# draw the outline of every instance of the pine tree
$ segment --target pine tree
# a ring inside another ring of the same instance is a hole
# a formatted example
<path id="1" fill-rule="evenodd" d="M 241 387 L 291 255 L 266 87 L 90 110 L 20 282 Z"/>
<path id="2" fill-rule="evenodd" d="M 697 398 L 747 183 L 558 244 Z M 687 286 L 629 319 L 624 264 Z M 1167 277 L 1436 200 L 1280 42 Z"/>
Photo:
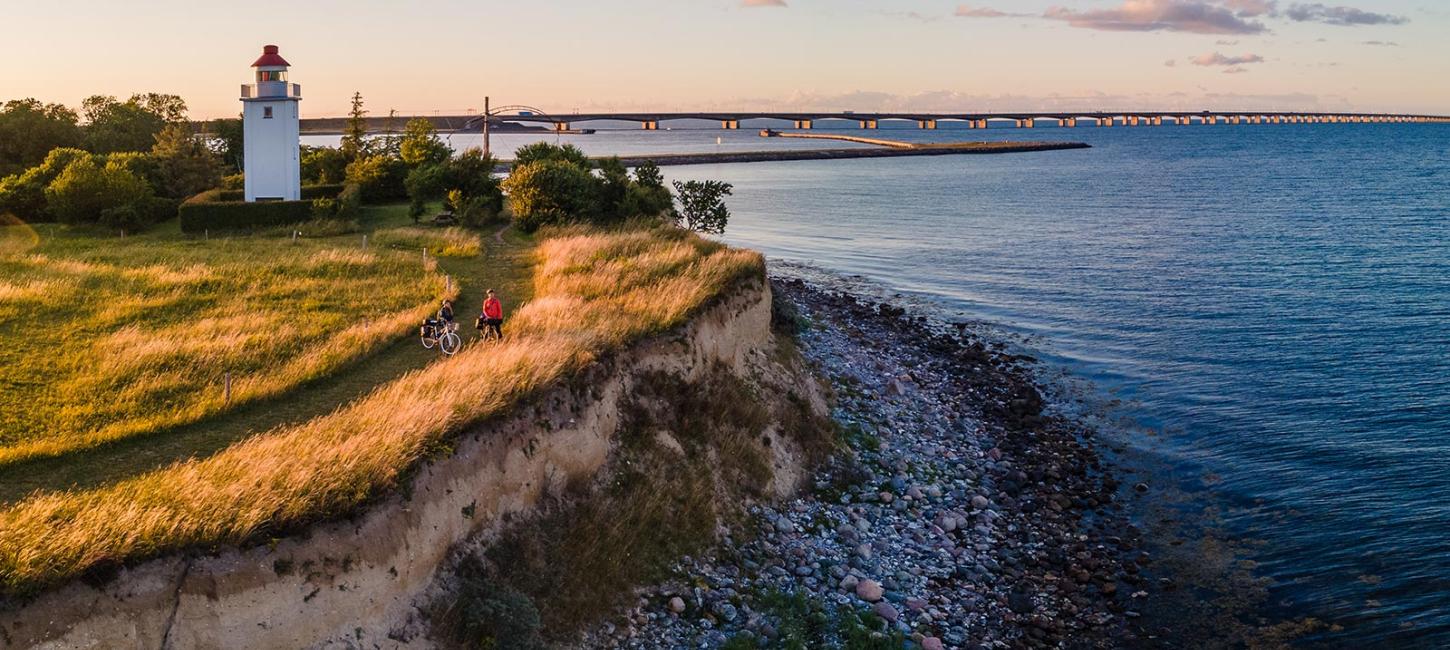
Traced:
<path id="1" fill-rule="evenodd" d="M 360 92 L 355 92 L 352 99 L 352 106 L 345 130 L 341 140 L 341 149 L 347 161 L 352 162 L 368 154 L 368 147 L 366 123 L 367 112 L 363 107 L 363 98 Z"/>

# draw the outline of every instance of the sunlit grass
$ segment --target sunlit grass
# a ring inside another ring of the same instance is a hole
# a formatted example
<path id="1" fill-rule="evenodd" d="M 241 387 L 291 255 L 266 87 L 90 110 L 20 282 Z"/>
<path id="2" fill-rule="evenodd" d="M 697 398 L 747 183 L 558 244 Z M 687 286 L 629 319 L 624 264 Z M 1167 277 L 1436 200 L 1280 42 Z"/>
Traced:
<path id="1" fill-rule="evenodd" d="M 445 289 L 442 276 L 410 254 L 375 248 L 362 250 L 357 241 L 256 238 L 205 241 L 166 236 L 113 239 L 61 233 L 0 257 L 0 463 L 67 452 L 199 420 L 249 401 L 280 395 L 300 384 L 326 375 L 404 334 L 428 313 Z M 228 374 L 231 380 L 230 402 L 225 388 Z"/>
<path id="2" fill-rule="evenodd" d="M 349 510 L 399 483 L 410 467 L 466 425 L 505 410 L 525 396 L 577 370 L 608 349 L 678 325 L 740 280 L 763 275 L 763 260 L 753 252 L 735 250 L 672 230 L 608 233 L 561 233 L 537 246 L 534 299 L 511 316 L 504 342 L 472 347 L 378 388 L 365 398 L 325 416 L 248 439 L 206 459 L 183 462 L 98 489 L 36 494 L 0 512 L 0 585 L 15 593 L 74 576 L 101 562 L 125 562 L 197 545 L 237 543 Z"/>
<path id="3" fill-rule="evenodd" d="M 482 243 L 478 233 L 458 227 L 442 229 L 418 227 L 404 227 L 376 231 L 373 239 L 378 245 L 417 250 L 426 249 L 431 255 L 443 257 L 473 257 L 479 255 L 482 249 Z"/>

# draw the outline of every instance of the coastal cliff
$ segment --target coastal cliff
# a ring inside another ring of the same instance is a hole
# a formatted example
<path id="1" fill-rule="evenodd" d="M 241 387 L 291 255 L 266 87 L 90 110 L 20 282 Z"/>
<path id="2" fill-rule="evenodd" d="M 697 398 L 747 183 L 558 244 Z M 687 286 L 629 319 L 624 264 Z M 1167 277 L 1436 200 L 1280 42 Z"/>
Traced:
<path id="1" fill-rule="evenodd" d="M 744 487 L 765 497 L 789 494 L 803 478 L 812 442 L 801 437 L 800 422 L 811 422 L 818 437 L 826 408 L 821 388 L 800 362 L 780 350 L 771 326 L 770 287 L 751 280 L 677 329 L 605 355 L 574 376 L 508 412 L 473 427 L 417 470 L 401 493 L 387 497 L 349 520 L 329 522 L 261 546 L 224 548 L 157 558 L 105 575 L 89 575 L 0 614 L 0 648 L 185 648 L 433 645 L 426 611 L 445 589 L 439 571 L 455 561 L 461 547 L 484 545 L 510 522 L 527 521 L 544 503 L 555 503 L 584 486 L 607 483 L 617 467 L 611 463 L 645 382 L 699 387 L 725 379 L 759 397 L 766 408 L 749 424 L 759 430 L 736 432 L 734 455 L 756 458 L 754 469 L 715 481 L 724 492 Z M 655 438 L 678 448 L 683 432 L 658 431 Z M 668 410 L 668 399 L 644 407 Z M 716 463 L 725 472 L 732 463 Z"/>

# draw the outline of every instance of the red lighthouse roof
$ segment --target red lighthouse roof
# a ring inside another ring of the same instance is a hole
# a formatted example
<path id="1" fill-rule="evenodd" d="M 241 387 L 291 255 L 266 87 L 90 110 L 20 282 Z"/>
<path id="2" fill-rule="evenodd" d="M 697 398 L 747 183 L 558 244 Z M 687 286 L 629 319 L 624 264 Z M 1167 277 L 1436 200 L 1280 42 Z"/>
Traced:
<path id="1" fill-rule="evenodd" d="M 279 55 L 279 48 L 275 45 L 264 45 L 262 56 L 253 63 L 251 67 L 278 66 L 291 66 L 288 62 Z"/>

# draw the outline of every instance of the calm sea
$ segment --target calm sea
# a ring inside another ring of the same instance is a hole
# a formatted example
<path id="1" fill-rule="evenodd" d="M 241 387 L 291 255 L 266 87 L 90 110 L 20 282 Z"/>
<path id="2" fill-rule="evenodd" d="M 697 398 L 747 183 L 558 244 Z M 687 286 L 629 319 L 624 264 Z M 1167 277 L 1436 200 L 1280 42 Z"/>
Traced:
<path id="1" fill-rule="evenodd" d="M 735 184 L 728 241 L 760 250 L 771 258 L 865 278 L 886 290 L 928 302 L 947 317 L 980 320 L 1023 337 L 1040 357 L 1122 405 L 1115 411 L 1145 430 L 1121 432 L 1129 446 L 1163 464 L 1175 489 L 1200 494 L 1177 509 L 1234 540 L 1236 565 L 1270 584 L 1261 608 L 1291 617 L 1312 616 L 1334 625 L 1302 637 L 1308 645 L 1450 646 L 1450 125 L 1194 126 L 1190 127 L 875 131 L 873 135 L 915 140 L 1068 139 L 1089 142 L 1093 149 L 1047 153 L 744 164 L 667 168 L 668 177 L 721 179 Z M 803 144 L 762 139 L 747 131 L 609 131 L 561 138 L 596 153 L 734 150 Z M 495 136 L 495 149 L 506 150 L 536 136 Z M 455 147 L 477 143 L 458 135 Z"/>

